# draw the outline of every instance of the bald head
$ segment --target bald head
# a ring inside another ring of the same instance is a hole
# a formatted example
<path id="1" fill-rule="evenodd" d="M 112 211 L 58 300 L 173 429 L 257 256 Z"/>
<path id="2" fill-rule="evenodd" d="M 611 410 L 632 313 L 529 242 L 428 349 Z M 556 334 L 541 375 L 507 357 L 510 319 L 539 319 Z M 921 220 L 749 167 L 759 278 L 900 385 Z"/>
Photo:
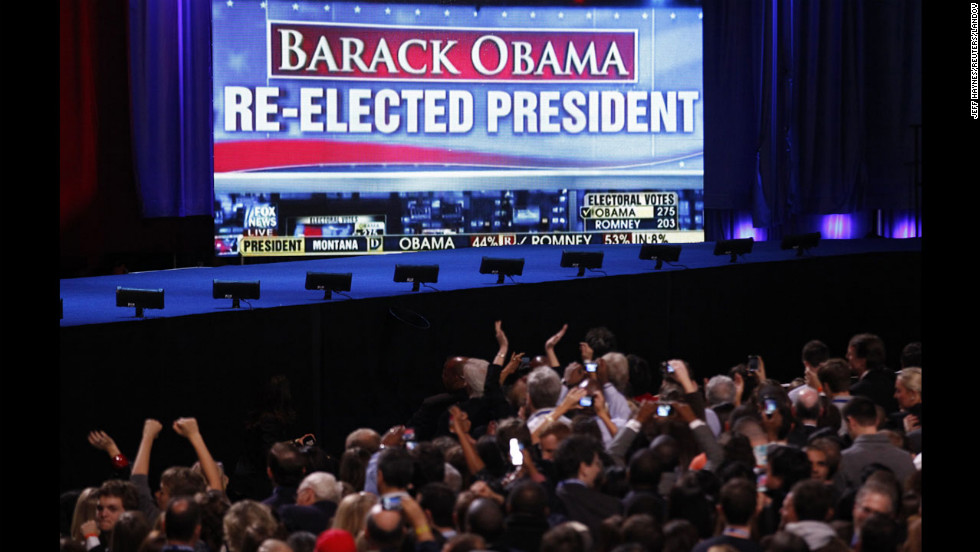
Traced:
<path id="1" fill-rule="evenodd" d="M 803 420 L 811 421 L 816 421 L 819 417 L 821 413 L 820 395 L 818 391 L 810 387 L 804 387 L 797 397 L 794 406 L 797 417 Z"/>
<path id="2" fill-rule="evenodd" d="M 190 496 L 180 496 L 171 500 L 164 515 L 164 530 L 169 542 L 182 544 L 193 543 L 200 537 L 202 518 L 201 506 Z"/>
<path id="3" fill-rule="evenodd" d="M 377 431 L 369 428 L 360 428 L 354 430 L 346 437 L 345 448 L 349 449 L 353 447 L 361 447 L 373 453 L 380 449 L 381 437 Z"/>
<path id="4" fill-rule="evenodd" d="M 266 539 L 259 548 L 257 552 L 294 552 L 292 548 L 284 541 L 276 539 Z"/>
<path id="5" fill-rule="evenodd" d="M 811 408 L 819 402 L 819 392 L 810 387 L 804 387 L 798 395 L 798 400 L 805 408 Z"/>
<path id="6" fill-rule="evenodd" d="M 370 510 L 366 520 L 365 532 L 369 540 L 379 548 L 396 548 L 400 546 L 404 536 L 404 518 L 402 510 L 398 509 L 388 510 L 384 509 L 381 504 L 376 504 Z"/>
<path id="7" fill-rule="evenodd" d="M 504 531 L 504 515 L 500 506 L 493 500 L 481 497 L 475 499 L 470 505 L 467 511 L 466 518 L 466 528 L 467 532 L 478 534 L 490 542 L 495 541 Z"/>

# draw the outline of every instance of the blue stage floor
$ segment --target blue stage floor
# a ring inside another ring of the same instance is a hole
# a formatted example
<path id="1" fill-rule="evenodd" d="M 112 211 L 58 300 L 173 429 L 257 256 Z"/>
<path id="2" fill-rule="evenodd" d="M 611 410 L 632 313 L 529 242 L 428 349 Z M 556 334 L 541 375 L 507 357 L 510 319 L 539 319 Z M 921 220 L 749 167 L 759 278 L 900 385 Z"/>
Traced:
<path id="1" fill-rule="evenodd" d="M 640 245 L 616 246 L 512 246 L 395 254 L 202 268 L 191 268 L 60 280 L 60 291 L 63 304 L 62 327 L 137 321 L 135 309 L 115 306 L 116 287 L 164 290 L 165 308 L 161 310 L 145 310 L 145 317 L 149 319 L 228 312 L 232 300 L 212 298 L 212 280 L 260 281 L 262 298 L 241 303 L 243 309 L 264 309 L 321 303 L 324 292 L 305 290 L 305 278 L 308 271 L 352 273 L 352 287 L 346 296 L 334 293 L 332 302 L 420 293 L 426 294 L 496 286 L 496 276 L 478 273 L 482 257 L 525 258 L 523 275 L 506 279 L 505 286 L 534 284 L 578 279 L 576 269 L 559 267 L 562 251 L 601 251 L 604 255 L 602 269 L 588 271 L 582 278 L 591 279 L 654 272 L 654 262 L 638 260 Z M 921 251 L 921 239 L 864 239 L 860 240 L 822 240 L 817 248 L 811 250 L 802 258 L 811 258 L 878 253 Z M 678 263 L 663 265 L 662 271 L 732 267 L 729 257 L 713 255 L 713 243 L 683 244 Z M 393 282 L 395 264 L 439 265 L 438 283 L 423 285 L 421 292 L 411 292 L 411 284 Z M 791 262 L 797 259 L 795 250 L 782 250 L 779 241 L 755 242 L 753 252 L 738 259 L 737 264 Z"/>

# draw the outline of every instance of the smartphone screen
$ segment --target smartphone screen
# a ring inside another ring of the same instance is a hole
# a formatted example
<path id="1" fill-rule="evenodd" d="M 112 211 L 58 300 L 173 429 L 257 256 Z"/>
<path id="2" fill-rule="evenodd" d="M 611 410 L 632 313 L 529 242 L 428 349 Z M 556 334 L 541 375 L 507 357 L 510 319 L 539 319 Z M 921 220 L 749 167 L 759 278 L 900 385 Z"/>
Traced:
<path id="1" fill-rule="evenodd" d="M 778 409 L 777 401 L 774 399 L 768 398 L 764 400 L 765 408 L 765 412 L 768 416 L 772 414 Z"/>
<path id="2" fill-rule="evenodd" d="M 520 466 L 523 464 L 523 460 L 522 447 L 519 442 L 516 438 L 511 438 L 509 444 L 509 452 L 510 458 L 512 465 L 516 466 Z"/>
<path id="3" fill-rule="evenodd" d="M 401 497 L 396 495 L 382 497 L 382 506 L 384 510 L 396 510 L 401 508 Z"/>

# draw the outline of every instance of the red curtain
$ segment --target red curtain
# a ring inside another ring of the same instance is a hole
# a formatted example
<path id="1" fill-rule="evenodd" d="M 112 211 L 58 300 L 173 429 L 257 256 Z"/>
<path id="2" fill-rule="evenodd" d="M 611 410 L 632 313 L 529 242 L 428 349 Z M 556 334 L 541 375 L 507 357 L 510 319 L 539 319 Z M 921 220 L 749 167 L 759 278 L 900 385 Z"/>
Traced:
<path id="1" fill-rule="evenodd" d="M 98 54 L 94 35 L 96 31 L 94 18 L 96 2 L 79 2 L 75 0 L 61 0 L 60 4 L 60 226 L 63 233 L 72 222 L 78 220 L 95 199 L 97 184 L 97 158 L 96 151 L 98 130 L 96 112 L 96 59 Z"/>

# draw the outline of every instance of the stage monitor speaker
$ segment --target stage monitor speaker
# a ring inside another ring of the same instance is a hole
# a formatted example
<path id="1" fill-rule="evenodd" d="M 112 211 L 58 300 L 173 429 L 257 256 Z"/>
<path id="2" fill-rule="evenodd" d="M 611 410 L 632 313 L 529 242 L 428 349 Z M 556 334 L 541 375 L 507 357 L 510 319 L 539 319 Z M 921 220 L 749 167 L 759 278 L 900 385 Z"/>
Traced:
<path id="1" fill-rule="evenodd" d="M 655 260 L 656 264 L 655 269 L 660 270 L 664 262 L 678 262 L 681 250 L 681 246 L 677 245 L 659 244 L 643 244 L 639 254 L 639 259 L 644 260 Z"/>
<path id="2" fill-rule="evenodd" d="M 597 269 L 602 267 L 604 253 L 600 252 L 563 251 L 560 263 L 560 267 L 565 267 L 578 268 L 577 277 L 585 276 L 585 269 Z"/>
<path id="3" fill-rule="evenodd" d="M 352 273 L 329 273 L 308 271 L 306 276 L 305 285 L 305 289 L 310 290 L 320 290 L 324 292 L 324 300 L 330 300 L 333 292 L 341 292 L 350 291 L 351 287 L 352 277 Z"/>
<path id="4" fill-rule="evenodd" d="M 394 273 L 394 282 L 409 282 L 413 284 L 412 292 L 419 291 L 421 283 L 436 283 L 438 279 L 439 265 L 396 265 Z"/>
<path id="5" fill-rule="evenodd" d="M 493 258 L 484 256 L 481 261 L 480 270 L 480 274 L 494 274 L 498 275 L 497 284 L 503 284 L 506 276 L 522 275 L 525 262 L 525 258 Z"/>
<path id="6" fill-rule="evenodd" d="M 213 280 L 213 299 L 232 299 L 232 308 L 240 308 L 240 301 L 244 299 L 260 299 L 260 281 L 229 281 Z"/>
<path id="7" fill-rule="evenodd" d="M 148 289 L 126 288 L 119 286 L 116 290 L 116 307 L 135 307 L 135 316 L 138 318 L 144 318 L 144 309 L 164 309 L 164 289 Z"/>
<path id="8" fill-rule="evenodd" d="M 783 250 L 795 249 L 797 257 L 803 256 L 804 252 L 810 249 L 817 247 L 821 238 L 820 232 L 802 234 L 787 236 L 782 239 L 781 248 Z"/>
<path id="9" fill-rule="evenodd" d="M 747 238 L 735 239 L 718 241 L 715 246 L 714 251 L 714 255 L 730 255 L 730 262 L 735 264 L 738 256 L 747 254 L 752 251 L 754 243 L 754 239 L 751 237 Z"/>

